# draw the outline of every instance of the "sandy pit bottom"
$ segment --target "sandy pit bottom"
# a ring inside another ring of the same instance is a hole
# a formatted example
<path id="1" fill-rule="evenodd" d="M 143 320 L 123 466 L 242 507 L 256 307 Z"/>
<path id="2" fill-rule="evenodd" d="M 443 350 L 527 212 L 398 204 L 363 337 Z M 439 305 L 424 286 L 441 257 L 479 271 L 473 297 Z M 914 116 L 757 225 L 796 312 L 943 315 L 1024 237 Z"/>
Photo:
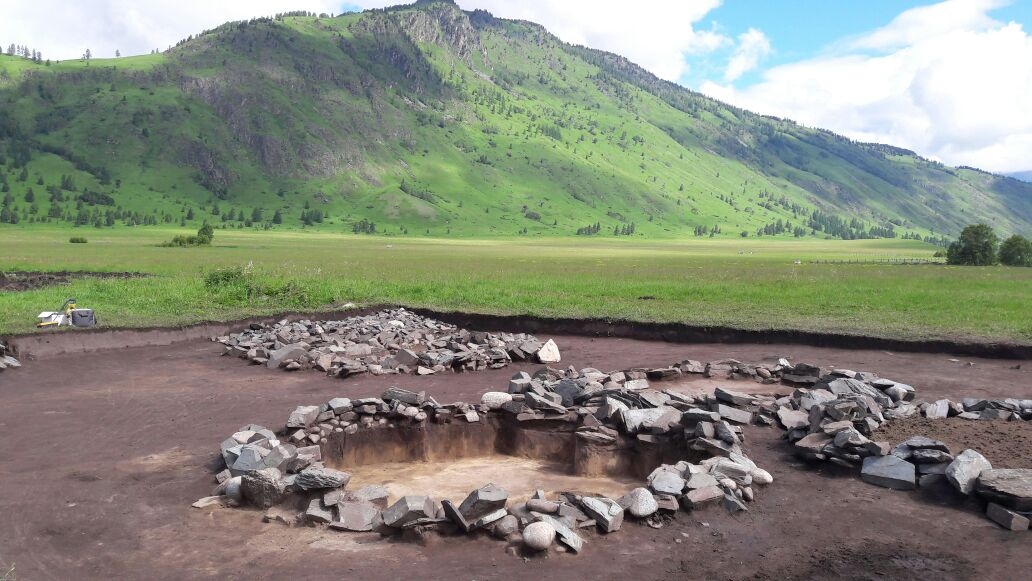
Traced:
<path id="1" fill-rule="evenodd" d="M 586 477 L 569 474 L 567 468 L 561 464 L 526 458 L 498 455 L 493 456 L 426 462 L 390 463 L 350 467 L 346 470 L 353 475 L 347 487 L 352 490 L 365 485 L 379 484 L 388 487 L 391 502 L 405 495 L 428 495 L 439 501 L 447 499 L 459 504 L 473 490 L 490 482 L 508 491 L 510 501 L 521 501 L 529 498 L 536 489 L 542 489 L 550 496 L 563 491 L 574 491 L 618 498 L 633 488 L 643 485 L 641 481 L 627 477 Z"/>

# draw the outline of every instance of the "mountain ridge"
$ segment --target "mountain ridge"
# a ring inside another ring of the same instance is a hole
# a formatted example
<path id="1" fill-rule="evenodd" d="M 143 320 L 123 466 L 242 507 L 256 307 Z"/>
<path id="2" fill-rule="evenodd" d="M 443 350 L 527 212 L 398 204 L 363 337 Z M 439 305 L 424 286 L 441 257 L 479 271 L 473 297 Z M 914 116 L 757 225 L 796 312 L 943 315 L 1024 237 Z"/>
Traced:
<path id="1" fill-rule="evenodd" d="M 306 223 L 363 232 L 468 235 L 555 235 L 631 233 L 640 236 L 747 235 L 862 237 L 896 235 L 941 242 L 973 219 L 989 220 L 1007 231 L 1028 231 L 1032 220 L 1032 185 L 968 168 L 949 168 L 893 146 L 857 143 L 829 132 L 735 108 L 658 78 L 619 55 L 564 43 L 537 24 L 497 18 L 484 11 L 464 12 L 450 1 L 422 0 L 418 3 L 327 18 L 287 15 L 225 24 L 185 41 L 163 55 L 47 65 L 0 58 L 0 101 L 12 105 L 0 111 L 0 160 L 15 215 L 23 222 L 44 218 L 88 224 L 193 223 L 206 219 L 229 226 Z M 61 189 L 64 176 L 79 182 L 75 191 Z M 35 215 L 25 190 L 35 187 Z"/>

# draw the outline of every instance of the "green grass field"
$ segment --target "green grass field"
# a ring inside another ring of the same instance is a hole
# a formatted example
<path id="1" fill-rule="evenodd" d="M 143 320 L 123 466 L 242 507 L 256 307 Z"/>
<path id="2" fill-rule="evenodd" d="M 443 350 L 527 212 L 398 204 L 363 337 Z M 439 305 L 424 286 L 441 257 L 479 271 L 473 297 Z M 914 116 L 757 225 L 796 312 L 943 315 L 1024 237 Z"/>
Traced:
<path id="1" fill-rule="evenodd" d="M 35 270 L 141 271 L 154 276 L 128 280 L 81 279 L 67 286 L 0 295 L 0 333 L 31 333 L 37 312 L 59 308 L 65 298 L 76 296 L 81 306 L 95 309 L 102 326 L 182 325 L 207 320 L 228 320 L 293 310 L 320 310 L 351 301 L 359 304 L 396 303 L 408 306 L 487 313 L 677 322 L 754 329 L 799 329 L 918 339 L 940 337 L 984 341 L 1032 341 L 1032 269 L 860 264 L 810 264 L 813 259 L 859 260 L 930 257 L 936 248 L 918 242 L 893 240 L 841 241 L 699 240 L 652 242 L 625 239 L 461 240 L 356 236 L 309 232 L 217 231 L 213 247 L 161 248 L 157 244 L 185 231 L 148 228 L 110 230 L 78 229 L 73 234 L 87 236 L 88 244 L 70 244 L 68 228 L 0 228 L 0 271 Z M 222 284 L 205 284 L 215 269 L 234 269 Z"/>

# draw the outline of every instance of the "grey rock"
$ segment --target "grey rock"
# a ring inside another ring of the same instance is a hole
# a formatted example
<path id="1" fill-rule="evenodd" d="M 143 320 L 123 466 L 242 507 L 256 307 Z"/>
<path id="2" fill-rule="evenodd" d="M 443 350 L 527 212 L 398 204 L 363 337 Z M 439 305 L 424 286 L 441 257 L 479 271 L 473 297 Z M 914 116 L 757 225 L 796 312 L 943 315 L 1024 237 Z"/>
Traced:
<path id="1" fill-rule="evenodd" d="M 353 409 L 350 399 L 338 397 L 331 399 L 328 403 L 330 410 L 336 415 L 350 411 Z"/>
<path id="2" fill-rule="evenodd" d="M 488 484 L 478 489 L 472 491 L 460 505 L 458 508 L 459 512 L 469 521 L 474 521 L 487 514 L 505 507 L 508 496 L 507 492 L 503 489 L 493 484 Z"/>
<path id="3" fill-rule="evenodd" d="M 374 531 L 383 524 L 380 507 L 368 501 L 343 501 L 337 505 L 337 518 L 329 524 L 330 528 L 355 532 Z"/>
<path id="4" fill-rule="evenodd" d="M 864 459 L 860 477 L 866 482 L 888 488 L 899 490 L 911 490 L 916 488 L 916 470 L 915 465 L 892 455 L 877 457 L 869 457 Z"/>
<path id="5" fill-rule="evenodd" d="M 464 517 L 458 509 L 451 501 L 446 499 L 441 502 L 443 511 L 446 518 L 450 520 L 460 527 L 465 532 L 470 532 L 474 526 Z"/>
<path id="6" fill-rule="evenodd" d="M 752 405 L 755 403 L 755 398 L 750 395 L 743 394 L 717 386 L 714 391 L 714 395 L 717 400 L 736 406 L 743 406 L 741 407 Z"/>
<path id="7" fill-rule="evenodd" d="M 413 496 L 404 496 L 382 513 L 384 524 L 390 527 L 401 528 L 436 519 L 436 508 L 432 499 L 427 496 Z"/>
<path id="8" fill-rule="evenodd" d="M 486 406 L 491 410 L 495 410 L 499 409 L 504 405 L 512 401 L 512 396 L 510 393 L 500 392 L 485 392 L 481 398 L 481 403 Z"/>
<path id="9" fill-rule="evenodd" d="M 1029 529 L 1031 520 L 1027 517 L 993 502 L 989 502 L 987 507 L 986 516 L 1004 528 L 1013 531 L 1025 531 Z"/>
<path id="10" fill-rule="evenodd" d="M 718 404 L 716 411 L 720 414 L 721 418 L 734 423 L 743 424 L 751 424 L 753 415 L 751 412 L 743 410 L 724 404 Z"/>
<path id="11" fill-rule="evenodd" d="M 658 493 L 662 493 L 678 495 L 684 490 L 686 483 L 684 479 L 676 474 L 668 472 L 655 473 L 649 480 L 649 485 L 654 492 Z"/>
<path id="12" fill-rule="evenodd" d="M 691 489 L 692 490 L 717 486 L 717 480 L 712 475 L 704 473 L 697 473 L 699 474 L 694 474 L 689 477 L 686 483 L 686 488 Z"/>
<path id="13" fill-rule="evenodd" d="M 287 421 L 287 428 L 307 428 L 314 424 L 319 414 L 319 406 L 298 406 L 290 415 Z"/>
<path id="14" fill-rule="evenodd" d="M 583 539 L 559 519 L 548 515 L 536 514 L 540 522 L 544 522 L 550 525 L 555 531 L 561 543 L 562 543 L 575 553 L 581 552 L 584 543 Z M 526 528 L 523 533 L 526 535 Z"/>
<path id="15" fill-rule="evenodd" d="M 557 533 L 554 527 L 548 522 L 540 521 L 528 525 L 523 531 L 523 541 L 526 547 L 534 551 L 542 551 L 547 549 L 554 541 Z"/>
<path id="16" fill-rule="evenodd" d="M 911 461 L 916 464 L 943 464 L 952 462 L 955 458 L 948 453 L 935 449 L 915 449 L 912 454 Z"/>
<path id="17" fill-rule="evenodd" d="M 702 488 L 690 491 L 681 497 L 681 504 L 687 510 L 696 510 L 708 504 L 714 503 L 720 500 L 724 497 L 724 490 L 718 486 L 711 486 L 713 487 Z"/>
<path id="18" fill-rule="evenodd" d="M 543 514 L 553 514 L 558 513 L 560 507 L 559 503 L 543 499 L 535 499 L 527 500 L 526 508 L 531 511 L 539 512 Z"/>
<path id="19" fill-rule="evenodd" d="M 974 492 L 979 478 L 983 471 L 992 469 L 991 463 L 982 455 L 973 449 L 965 449 L 947 467 L 945 473 L 948 480 L 959 492 L 969 495 Z"/>
<path id="20" fill-rule="evenodd" d="M 286 486 L 281 477 L 280 470 L 273 468 L 267 468 L 246 474 L 242 478 L 240 487 L 242 498 L 251 504 L 260 508 L 267 508 L 279 503 L 285 494 Z"/>
<path id="21" fill-rule="evenodd" d="M 627 513 L 637 518 L 645 518 L 655 513 L 659 507 L 654 495 L 646 488 L 639 487 L 632 490 L 624 496 L 617 502 L 624 508 Z"/>
<path id="22" fill-rule="evenodd" d="M 326 524 L 334 520 L 334 516 L 332 508 L 327 508 L 323 506 L 321 499 L 315 498 L 310 501 L 305 513 L 305 518 L 308 522 L 318 524 Z"/>
<path id="23" fill-rule="evenodd" d="M 724 506 L 732 515 L 740 512 L 744 512 L 748 510 L 744 503 L 736 495 L 725 493 L 723 496 L 723 502 Z"/>
<path id="24" fill-rule="evenodd" d="M 1032 512 L 1032 469 L 989 469 L 983 471 L 978 478 L 975 490 L 978 495 L 1010 509 L 1022 512 Z"/>
<path id="25" fill-rule="evenodd" d="M 295 360 L 300 357 L 307 354 L 310 346 L 304 342 L 287 345 L 270 353 L 266 364 L 268 368 L 274 369 L 278 368 L 286 362 L 291 360 Z"/>
<path id="26" fill-rule="evenodd" d="M 509 514 L 503 517 L 492 525 L 492 534 L 498 538 L 504 539 L 513 534 L 519 532 L 519 522 L 516 516 Z"/>
<path id="27" fill-rule="evenodd" d="M 928 449 L 937 450 L 948 453 L 950 452 L 948 446 L 943 442 L 922 436 L 914 436 L 902 443 L 915 450 L 920 449 Z"/>
<path id="28" fill-rule="evenodd" d="M 949 416 L 950 408 L 950 401 L 945 399 L 940 399 L 928 406 L 924 412 L 926 417 L 932 419 L 944 419 Z"/>
<path id="29" fill-rule="evenodd" d="M 597 526 L 601 532 L 606 533 L 614 532 L 620 529 L 624 515 L 624 509 L 614 500 L 604 497 L 581 497 L 581 505 L 585 513 L 595 521 Z"/>
<path id="30" fill-rule="evenodd" d="M 351 474 L 330 468 L 316 467 L 310 467 L 301 471 L 297 476 L 295 484 L 300 490 L 315 490 L 320 489 L 345 487 L 351 478 Z"/>
<path id="31" fill-rule="evenodd" d="M 552 339 L 549 339 L 536 354 L 536 357 L 539 363 L 546 364 L 560 363 L 561 357 L 558 347 Z"/>
<path id="32" fill-rule="evenodd" d="M 796 410 L 786 407 L 782 407 L 778 409 L 777 416 L 782 425 L 786 430 L 790 430 L 800 428 L 806 428 L 810 426 L 809 413 L 800 410 Z"/>
<path id="33" fill-rule="evenodd" d="M 367 485 L 352 491 L 345 492 L 342 498 L 342 502 L 351 502 L 362 501 L 369 502 L 381 510 L 387 507 L 389 492 L 387 488 L 381 485 Z"/>

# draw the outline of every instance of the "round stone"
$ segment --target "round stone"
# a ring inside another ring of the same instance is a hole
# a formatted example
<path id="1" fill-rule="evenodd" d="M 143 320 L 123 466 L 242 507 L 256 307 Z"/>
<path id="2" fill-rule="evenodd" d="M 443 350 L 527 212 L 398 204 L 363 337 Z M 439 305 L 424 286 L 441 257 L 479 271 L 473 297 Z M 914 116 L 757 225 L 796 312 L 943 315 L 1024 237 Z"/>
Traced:
<path id="1" fill-rule="evenodd" d="M 511 514 L 505 516 L 494 524 L 492 528 L 492 533 L 497 537 L 503 539 L 507 538 L 514 533 L 519 532 L 519 523 L 517 518 Z"/>
<path id="2" fill-rule="evenodd" d="M 224 494 L 231 499 L 238 502 L 242 502 L 243 498 L 241 489 L 242 477 L 236 476 L 226 481 L 224 489 Z"/>
<path id="3" fill-rule="evenodd" d="M 750 473 L 753 483 L 764 485 L 773 483 L 773 478 L 771 474 L 765 470 L 758 468 L 754 468 Z"/>
<path id="4" fill-rule="evenodd" d="M 645 518 L 655 513 L 658 509 L 658 504 L 651 492 L 645 488 L 640 487 L 632 490 L 627 494 L 624 500 L 621 504 L 625 504 L 626 510 L 633 516 L 639 518 Z"/>
<path id="5" fill-rule="evenodd" d="M 523 540 L 525 545 L 532 550 L 539 551 L 547 549 L 553 542 L 556 535 L 556 531 L 550 524 L 543 522 L 536 522 L 527 526 L 523 532 Z"/>

